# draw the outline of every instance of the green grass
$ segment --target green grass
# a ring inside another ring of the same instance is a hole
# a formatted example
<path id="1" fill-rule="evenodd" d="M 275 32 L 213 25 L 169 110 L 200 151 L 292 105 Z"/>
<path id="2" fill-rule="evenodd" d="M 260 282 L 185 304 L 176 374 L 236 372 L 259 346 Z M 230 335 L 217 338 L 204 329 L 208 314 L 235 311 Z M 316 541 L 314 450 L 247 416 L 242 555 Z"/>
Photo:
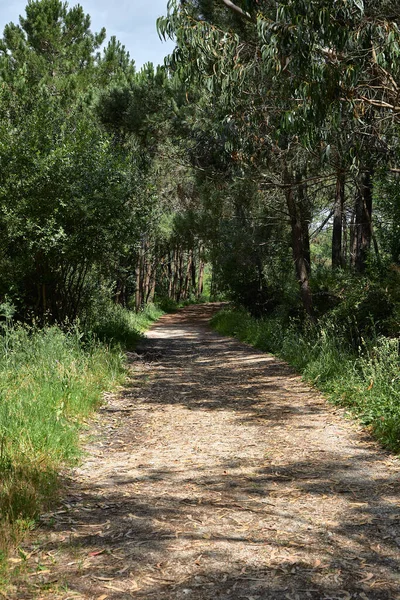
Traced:
<path id="1" fill-rule="evenodd" d="M 30 528 L 41 511 L 51 505 L 57 494 L 58 474 L 62 466 L 74 463 L 80 455 L 79 433 L 86 419 L 101 404 L 103 392 L 123 382 L 126 376 L 125 356 L 121 349 L 133 349 L 145 329 L 163 313 L 151 305 L 137 315 L 118 306 L 110 306 L 95 323 L 92 331 L 81 332 L 77 325 L 66 332 L 56 326 L 38 328 L 11 324 L 9 319 L 0 323 L 0 561 L 18 541 L 25 531 Z"/>
<path id="2" fill-rule="evenodd" d="M 85 326 L 86 330 L 90 332 L 90 335 L 113 345 L 119 345 L 125 349 L 130 350 L 134 349 L 138 342 L 141 338 L 144 331 L 165 312 L 162 307 L 150 304 L 145 307 L 138 313 L 126 309 L 119 305 L 112 304 L 108 302 L 97 308 L 89 318 Z"/>
<path id="3" fill-rule="evenodd" d="M 395 338 L 379 337 L 371 340 L 363 341 L 362 347 L 355 351 L 348 342 L 345 326 L 328 320 L 317 325 L 302 326 L 297 322 L 288 323 L 278 318 L 255 319 L 243 310 L 227 309 L 216 314 L 212 321 L 212 325 L 217 331 L 225 335 L 233 336 L 263 351 L 269 352 L 285 360 L 299 371 L 305 379 L 323 392 L 329 400 L 348 408 L 368 427 L 383 445 L 396 452 L 400 452 L 400 372 L 399 339 Z"/>
<path id="4" fill-rule="evenodd" d="M 180 309 L 188 306 L 202 304 L 210 301 L 209 295 L 204 294 L 199 297 L 192 297 L 178 302 L 170 298 L 166 297 L 156 298 L 156 306 L 164 313 L 173 313 Z"/>

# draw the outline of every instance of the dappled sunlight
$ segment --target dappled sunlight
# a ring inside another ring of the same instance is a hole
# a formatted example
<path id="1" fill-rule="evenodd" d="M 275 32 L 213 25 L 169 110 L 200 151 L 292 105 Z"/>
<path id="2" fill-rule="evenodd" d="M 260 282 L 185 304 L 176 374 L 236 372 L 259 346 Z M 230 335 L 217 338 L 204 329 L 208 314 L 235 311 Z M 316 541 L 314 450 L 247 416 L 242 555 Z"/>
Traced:
<path id="1" fill-rule="evenodd" d="M 218 336 L 205 326 L 214 306 L 185 309 L 176 315 L 164 317 L 151 331 L 132 364 L 132 377 L 129 385 L 102 408 L 88 448 L 90 455 L 67 483 L 68 493 L 59 510 L 42 518 L 43 542 L 40 559 L 45 575 L 35 574 L 35 585 L 52 576 L 69 591 L 53 593 L 53 598 L 166 599 L 192 598 L 196 600 L 230 599 L 285 600 L 321 599 L 388 600 L 397 598 L 400 536 L 399 493 L 399 463 L 370 440 L 305 384 L 287 365 L 235 341 Z"/>

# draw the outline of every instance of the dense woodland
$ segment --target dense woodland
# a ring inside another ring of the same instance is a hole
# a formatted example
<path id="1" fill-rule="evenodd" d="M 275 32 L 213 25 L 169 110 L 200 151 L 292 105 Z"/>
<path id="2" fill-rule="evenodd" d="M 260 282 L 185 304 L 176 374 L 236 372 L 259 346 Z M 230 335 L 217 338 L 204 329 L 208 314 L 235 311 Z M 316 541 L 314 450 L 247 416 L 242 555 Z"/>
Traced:
<path id="1" fill-rule="evenodd" d="M 159 35 L 176 41 L 176 49 L 161 68 L 148 64 L 138 72 L 132 59 L 116 38 L 106 41 L 106 30 L 94 33 L 84 9 L 55 0 L 30 0 L 18 23 L 6 25 L 0 44 L 0 298 L 3 332 L 2 370 L 9 375 L 19 363 L 12 355 L 36 335 L 53 343 L 56 329 L 71 345 L 88 351 L 99 339 L 131 346 L 128 310 L 140 314 L 156 301 L 166 308 L 208 297 L 233 301 L 241 309 L 227 316 L 226 332 L 238 333 L 239 322 L 246 322 L 255 335 L 243 332 L 241 337 L 284 356 L 322 388 L 352 405 L 392 449 L 400 446 L 399 330 L 400 320 L 400 7 L 397 0 L 236 0 L 171 0 L 157 24 Z M 0 414 L 1 446 L 0 467 L 10 469 L 18 435 L 10 433 L 10 412 Z M 47 372 L 61 380 L 57 422 L 72 409 L 65 398 L 66 371 L 61 375 L 53 365 Z M 370 391 L 378 393 L 366 410 L 364 404 Z M 349 390 L 352 386 L 359 391 L 356 401 Z M 331 378 L 341 373 L 341 385 Z"/>
<path id="2" fill-rule="evenodd" d="M 399 55 L 398 9 L 395 2 L 385 1 L 327 3 L 292 0 L 279 3 L 245 1 L 237 5 L 223 1 L 169 2 L 167 16 L 158 20 L 159 35 L 175 38 L 177 47 L 164 68 L 147 65 L 138 73 L 125 48 L 114 38 L 101 50 L 106 32 L 92 33 L 89 18 L 79 6 L 71 7 L 55 0 L 30 1 L 19 25 L 7 24 L 1 43 L 1 218 L 0 293 L 3 301 L 14 305 L 18 319 L 62 322 L 90 318 L 94 305 L 110 300 L 138 310 L 156 297 L 178 301 L 202 296 L 206 261 L 213 295 L 225 294 L 259 316 L 278 309 L 312 321 L 342 302 L 353 287 L 367 288 L 361 301 L 382 312 L 376 316 L 385 332 L 396 334 L 395 314 L 397 267 L 400 260 L 398 182 L 400 167 L 397 151 Z"/>

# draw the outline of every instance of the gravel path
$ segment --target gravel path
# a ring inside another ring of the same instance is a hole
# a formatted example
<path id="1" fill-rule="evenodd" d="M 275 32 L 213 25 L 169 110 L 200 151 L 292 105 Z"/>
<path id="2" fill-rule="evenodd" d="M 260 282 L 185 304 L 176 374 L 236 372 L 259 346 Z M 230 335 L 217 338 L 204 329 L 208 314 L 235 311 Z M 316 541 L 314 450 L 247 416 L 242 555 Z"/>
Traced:
<path id="1" fill-rule="evenodd" d="M 64 501 L 57 511 L 43 517 L 41 527 L 27 546 L 29 573 L 8 598 L 80 600 L 171 599 L 206 600 L 400 599 L 400 462 L 382 450 L 366 435 L 302 381 L 285 363 L 211 331 L 206 324 L 216 306 L 206 304 L 163 317 L 148 333 L 139 356 L 132 355 L 132 375 L 128 386 L 118 395 L 110 396 L 93 424 L 86 462 L 72 473 L 67 481 Z"/>

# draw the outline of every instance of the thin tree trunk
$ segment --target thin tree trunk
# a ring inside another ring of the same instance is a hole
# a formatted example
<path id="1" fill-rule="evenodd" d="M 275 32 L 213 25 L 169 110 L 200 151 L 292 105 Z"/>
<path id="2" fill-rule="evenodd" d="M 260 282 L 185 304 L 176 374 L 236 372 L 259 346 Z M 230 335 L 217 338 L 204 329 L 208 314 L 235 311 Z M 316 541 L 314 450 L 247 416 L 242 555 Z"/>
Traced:
<path id="1" fill-rule="evenodd" d="M 200 298 L 203 292 L 204 270 L 205 265 L 202 256 L 204 249 L 202 245 L 200 245 L 199 250 L 199 272 L 198 276 L 197 293 L 197 298 Z"/>
<path id="2" fill-rule="evenodd" d="M 154 302 L 155 293 L 156 285 L 156 267 L 154 264 L 153 266 L 150 283 L 149 293 L 148 297 L 147 302 L 152 303 Z"/>
<path id="3" fill-rule="evenodd" d="M 191 277 L 191 281 L 192 293 L 196 295 L 196 289 L 197 275 L 196 271 L 197 271 L 196 267 L 196 263 L 194 253 L 194 249 L 192 252 Z"/>
<path id="4" fill-rule="evenodd" d="M 188 298 L 189 294 L 190 277 L 192 265 L 193 257 L 193 250 L 189 250 L 191 251 L 188 254 L 188 258 L 186 272 L 184 286 L 184 297 L 185 301 Z"/>
<path id="5" fill-rule="evenodd" d="M 168 251 L 168 262 L 167 266 L 168 272 L 168 298 L 172 299 L 173 278 L 172 265 L 172 259 L 173 261 L 172 255 L 170 251 Z"/>
<path id="6" fill-rule="evenodd" d="M 176 301 L 177 299 L 178 274 L 178 250 L 176 247 L 173 253 L 173 263 L 172 261 L 173 269 L 173 274 L 172 293 L 172 299 Z"/>
<path id="7" fill-rule="evenodd" d="M 140 283 L 140 258 L 138 257 L 135 270 L 135 309 L 137 313 L 140 309 L 141 304 Z"/>
<path id="8" fill-rule="evenodd" d="M 303 173 L 297 173 L 296 177 L 298 200 L 302 232 L 302 236 L 304 253 L 304 257 L 308 274 L 309 276 L 311 273 L 311 254 L 309 232 L 311 217 L 309 201 L 307 195 L 307 185 L 302 181 L 303 177 Z"/>
<path id="9" fill-rule="evenodd" d="M 342 240 L 343 256 L 344 267 L 349 264 L 349 228 L 347 220 L 346 211 L 344 211 L 343 214 L 343 236 Z"/>
<path id="10" fill-rule="evenodd" d="M 135 309 L 137 313 L 139 311 L 143 303 L 143 284 L 142 286 L 143 278 L 143 243 L 141 243 L 140 248 L 138 254 L 135 272 L 136 287 L 135 290 Z"/>
<path id="11" fill-rule="evenodd" d="M 179 248 L 178 270 L 178 284 L 177 299 L 178 303 L 180 301 L 182 297 L 182 293 L 184 285 L 183 266 L 183 252 L 182 248 Z"/>
<path id="12" fill-rule="evenodd" d="M 147 303 L 150 291 L 151 268 L 151 265 L 148 258 L 149 250 L 149 246 L 147 242 L 145 246 L 144 266 L 143 289 L 143 298 L 145 303 Z"/>
<path id="13" fill-rule="evenodd" d="M 372 237 L 372 207 L 373 185 L 372 179 L 373 175 L 373 170 L 369 168 L 361 174 L 356 196 L 354 214 L 354 226 L 353 249 L 352 255 L 354 268 L 360 273 L 364 272 L 367 264 L 367 260 L 371 245 Z"/>
<path id="14" fill-rule="evenodd" d="M 345 267 L 345 262 L 343 250 L 343 237 L 344 215 L 345 187 L 345 179 L 344 172 L 338 169 L 336 184 L 334 214 L 332 240 L 332 269 L 341 268 Z"/>
<path id="15" fill-rule="evenodd" d="M 283 176 L 286 185 L 285 192 L 286 202 L 290 218 L 293 260 L 294 260 L 296 274 L 300 288 L 300 293 L 305 312 L 313 320 L 313 310 L 312 295 L 309 282 L 309 267 L 308 260 L 309 239 L 304 239 L 305 232 L 301 212 L 301 207 L 296 199 L 295 188 L 299 187 L 294 185 L 293 177 L 285 165 Z"/>

